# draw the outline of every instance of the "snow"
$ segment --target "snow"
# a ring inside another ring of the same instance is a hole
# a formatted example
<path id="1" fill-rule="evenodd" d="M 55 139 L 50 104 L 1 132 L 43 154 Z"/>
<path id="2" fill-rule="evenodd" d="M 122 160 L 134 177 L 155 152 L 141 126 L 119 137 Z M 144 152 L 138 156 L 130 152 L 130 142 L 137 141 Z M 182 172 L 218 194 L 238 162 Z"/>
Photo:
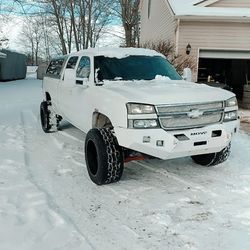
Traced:
<path id="1" fill-rule="evenodd" d="M 105 47 L 99 47 L 95 48 L 91 48 L 77 52 L 71 54 L 74 55 L 78 55 L 83 53 L 86 54 L 90 54 L 94 56 L 104 56 L 112 58 L 117 58 L 119 59 L 127 57 L 131 55 L 135 55 L 152 56 L 158 56 L 165 57 L 165 56 L 153 50 L 141 48 L 123 48 Z"/>
<path id="2" fill-rule="evenodd" d="M 190 158 L 186 158 L 164 161 L 153 159 L 127 164 L 122 179 L 119 183 L 103 186 L 97 186 L 90 181 L 86 168 L 84 156 L 84 142 L 85 134 L 66 122 L 62 122 L 61 129 L 58 133 L 45 134 L 40 128 L 39 107 L 42 98 L 41 89 L 41 81 L 33 79 L 32 72 L 26 80 L 0 83 L 0 240 L 0 249 L 9 250 L 46 250 L 129 249 L 250 249 L 250 167 L 250 135 L 241 130 L 236 137 L 232 145 L 232 153 L 228 161 L 216 167 L 208 168 L 195 165 Z"/>
<path id="3" fill-rule="evenodd" d="M 198 0 L 187 0 L 168 0 L 174 12 L 177 17 L 186 16 L 187 18 L 190 16 L 195 16 L 214 17 L 218 17 L 239 18 L 239 17 L 247 19 L 250 17 L 250 9 L 248 8 L 236 8 L 216 7 L 202 7 L 194 4 L 196 4 L 202 1 Z"/>

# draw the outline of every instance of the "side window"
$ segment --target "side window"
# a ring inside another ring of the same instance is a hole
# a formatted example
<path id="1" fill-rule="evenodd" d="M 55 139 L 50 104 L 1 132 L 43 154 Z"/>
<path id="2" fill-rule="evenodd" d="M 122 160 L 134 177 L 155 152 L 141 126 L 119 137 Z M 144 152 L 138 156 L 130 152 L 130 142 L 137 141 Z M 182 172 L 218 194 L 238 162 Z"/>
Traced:
<path id="1" fill-rule="evenodd" d="M 52 60 L 49 65 L 47 69 L 46 74 L 54 76 L 59 77 L 62 69 L 63 61 L 65 60 L 61 59 L 54 59 L 56 60 Z"/>
<path id="2" fill-rule="evenodd" d="M 66 68 L 74 69 L 77 63 L 78 59 L 78 57 L 76 56 L 72 56 L 74 57 L 71 57 L 68 61 Z"/>
<path id="3" fill-rule="evenodd" d="M 80 78 L 89 79 L 90 73 L 90 58 L 85 56 L 83 57 L 82 57 L 79 63 L 76 73 L 77 78 Z"/>

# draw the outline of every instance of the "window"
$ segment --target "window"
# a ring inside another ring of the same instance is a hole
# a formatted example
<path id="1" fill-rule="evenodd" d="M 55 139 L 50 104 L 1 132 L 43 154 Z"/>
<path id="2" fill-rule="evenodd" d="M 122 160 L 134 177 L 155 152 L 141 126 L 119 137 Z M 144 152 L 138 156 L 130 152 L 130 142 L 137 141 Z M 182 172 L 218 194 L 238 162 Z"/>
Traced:
<path id="1" fill-rule="evenodd" d="M 85 56 L 83 57 L 82 57 L 79 63 L 76 74 L 77 78 L 80 78 L 89 79 L 90 71 L 90 58 Z"/>
<path id="2" fill-rule="evenodd" d="M 59 79 L 60 75 L 61 72 L 62 68 L 62 67 L 64 60 L 64 58 L 61 58 L 57 59 L 53 59 L 50 63 L 47 69 L 46 74 L 51 76 L 58 77 Z"/>
<path id="3" fill-rule="evenodd" d="M 72 56 L 74 57 L 71 57 L 68 61 L 66 68 L 74 69 L 77 63 L 78 59 L 78 57 L 76 56 Z"/>
<path id="4" fill-rule="evenodd" d="M 148 0 L 148 20 L 150 18 L 151 12 L 151 5 L 152 1 L 150 0 Z"/>
<path id="5" fill-rule="evenodd" d="M 111 58 L 103 56 L 98 56 L 94 58 L 94 63 L 95 73 L 98 69 L 97 79 L 100 81 L 105 80 L 118 81 L 122 80 L 126 81 L 141 80 L 152 80 L 159 76 L 164 76 L 169 78 L 173 80 L 179 80 L 181 79 L 180 75 L 176 72 L 175 68 L 164 58 L 160 56 L 148 56 L 133 55 L 123 58 Z"/>

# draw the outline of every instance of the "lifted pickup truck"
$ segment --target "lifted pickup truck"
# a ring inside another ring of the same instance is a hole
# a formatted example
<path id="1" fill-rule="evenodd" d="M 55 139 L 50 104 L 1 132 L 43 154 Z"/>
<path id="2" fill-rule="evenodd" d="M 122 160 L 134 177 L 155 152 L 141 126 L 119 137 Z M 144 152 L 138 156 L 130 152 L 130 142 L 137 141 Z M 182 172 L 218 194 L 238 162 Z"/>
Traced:
<path id="1" fill-rule="evenodd" d="M 139 156 L 153 156 L 164 160 L 179 157 L 190 156 L 197 164 L 208 166 L 219 164 L 229 157 L 231 140 L 238 127 L 238 107 L 235 95 L 229 91 L 184 81 L 164 56 L 152 50 L 130 48 L 104 49 L 90 49 L 71 54 L 64 57 L 53 59 L 48 66 L 43 82 L 44 99 L 40 107 L 42 129 L 46 132 L 56 131 L 62 117 L 87 134 L 85 142 L 85 155 L 88 172 L 92 181 L 99 185 L 119 181 L 123 172 L 124 162 L 135 159 Z"/>

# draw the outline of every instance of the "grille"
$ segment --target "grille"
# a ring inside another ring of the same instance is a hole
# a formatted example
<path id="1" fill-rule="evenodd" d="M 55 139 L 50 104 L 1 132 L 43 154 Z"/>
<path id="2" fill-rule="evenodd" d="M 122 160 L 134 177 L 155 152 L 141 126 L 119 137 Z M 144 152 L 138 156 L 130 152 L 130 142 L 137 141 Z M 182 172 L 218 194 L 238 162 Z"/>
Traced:
<path id="1" fill-rule="evenodd" d="M 200 127 L 221 122 L 223 117 L 224 109 L 223 102 L 213 102 L 215 103 L 195 104 L 177 105 L 175 106 L 163 105 L 156 107 L 159 118 L 160 123 L 163 128 L 168 130 L 181 129 Z"/>

